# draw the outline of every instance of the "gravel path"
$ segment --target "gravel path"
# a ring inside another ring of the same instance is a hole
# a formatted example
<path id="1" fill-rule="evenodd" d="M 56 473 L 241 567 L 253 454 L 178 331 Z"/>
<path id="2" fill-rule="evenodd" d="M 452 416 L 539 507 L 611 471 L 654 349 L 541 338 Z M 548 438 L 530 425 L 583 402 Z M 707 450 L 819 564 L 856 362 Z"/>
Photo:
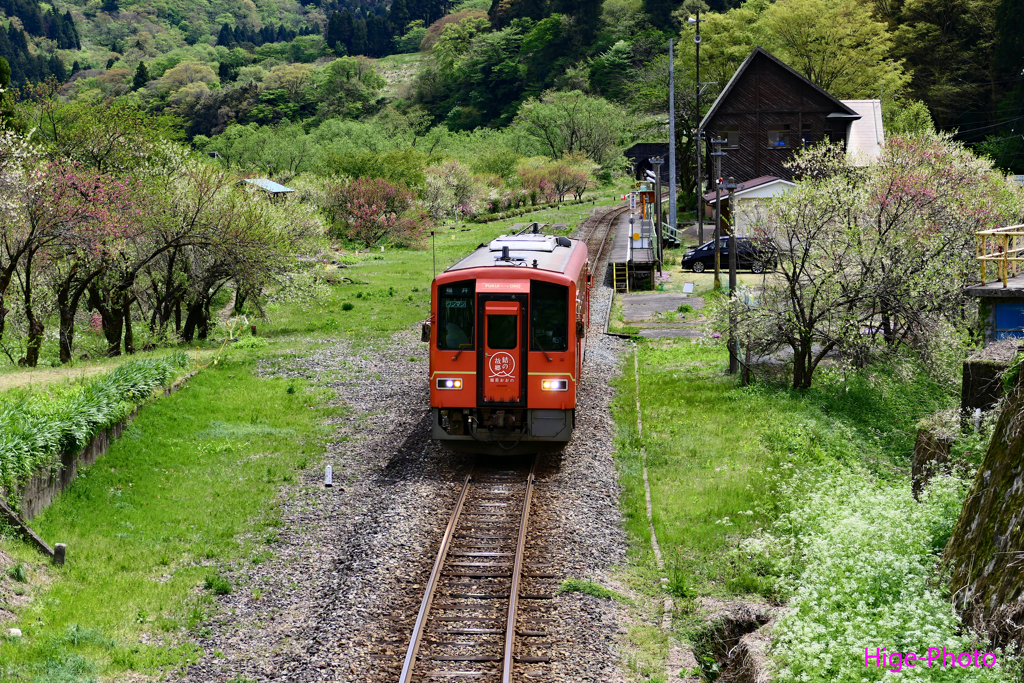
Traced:
<path id="1" fill-rule="evenodd" d="M 430 440 L 426 348 L 410 330 L 366 349 L 338 341 L 309 355 L 269 361 L 260 367 L 261 374 L 304 378 L 333 392 L 337 404 L 349 409 L 334 425 L 334 437 L 320 466 L 307 469 L 300 484 L 281 490 L 278 509 L 283 524 L 269 548 L 273 558 L 257 564 L 248 560 L 223 569 L 237 587 L 232 594 L 217 598 L 218 608 L 206 635 L 197 641 L 207 654 L 185 672 L 184 681 L 278 680 L 297 681 L 395 681 L 438 542 L 472 457 L 447 451 Z M 609 584 L 612 570 L 625 564 L 626 539 L 617 505 L 619 493 L 612 453 L 611 389 L 607 382 L 617 371 L 621 341 L 600 334 L 611 291 L 602 278 L 595 278 L 590 336 L 573 440 L 562 453 L 542 459 L 535 509 L 540 531 L 530 551 L 569 578 L 581 578 Z M 551 680 L 614 683 L 622 680 L 616 647 L 623 619 L 614 602 L 573 593 L 553 599 L 551 641 L 557 642 Z M 322 466 L 333 464 L 335 488 L 322 487 Z"/>

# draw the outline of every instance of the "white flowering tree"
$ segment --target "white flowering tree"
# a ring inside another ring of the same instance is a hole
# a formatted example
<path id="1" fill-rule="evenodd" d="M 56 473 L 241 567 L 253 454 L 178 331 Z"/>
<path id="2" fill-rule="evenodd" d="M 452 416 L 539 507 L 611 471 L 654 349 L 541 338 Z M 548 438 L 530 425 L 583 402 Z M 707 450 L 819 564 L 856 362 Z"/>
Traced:
<path id="1" fill-rule="evenodd" d="M 962 327 L 970 321 L 972 311 L 962 291 L 975 274 L 974 235 L 977 230 L 1019 221 L 1024 211 L 1024 195 L 982 159 L 944 135 L 890 138 L 878 162 L 864 169 L 851 166 L 838 148 L 823 145 L 803 153 L 793 164 L 799 180 L 793 192 L 772 202 L 756 219 L 754 232 L 778 244 L 777 270 L 757 296 L 734 297 L 731 307 L 741 334 L 757 351 L 768 352 L 787 346 L 793 350 L 793 387 L 808 388 L 819 363 L 834 349 L 863 353 L 870 348 L 909 346 L 927 354 L 932 337 L 943 327 Z M 718 324 L 725 328 L 727 316 L 724 310 Z"/>
<path id="2" fill-rule="evenodd" d="M 423 205 L 429 215 L 436 221 L 468 215 L 473 212 L 480 192 L 470 170 L 459 161 L 449 160 L 426 169 L 425 185 L 422 196 Z"/>

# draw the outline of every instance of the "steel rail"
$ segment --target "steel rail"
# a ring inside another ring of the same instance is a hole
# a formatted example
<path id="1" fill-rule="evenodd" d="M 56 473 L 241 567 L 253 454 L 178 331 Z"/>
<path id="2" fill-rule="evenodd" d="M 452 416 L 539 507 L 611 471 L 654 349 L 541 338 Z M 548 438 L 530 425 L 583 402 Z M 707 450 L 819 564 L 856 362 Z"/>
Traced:
<path id="1" fill-rule="evenodd" d="M 413 670 L 435 591 L 451 541 L 459 520 L 472 479 L 472 474 L 467 474 L 463 485 L 440 545 L 426 588 L 413 631 L 401 674 L 398 683 L 411 683 Z"/>
<path id="2" fill-rule="evenodd" d="M 597 253 L 593 261 L 595 268 L 599 264 L 604 248 L 607 243 L 609 234 L 610 235 L 616 219 L 623 215 L 628 210 L 628 206 L 617 210 L 610 211 L 602 220 L 608 219 L 608 227 L 606 228 L 604 237 L 599 245 Z M 594 232 L 591 236 L 598 231 L 596 226 Z"/>
<path id="3" fill-rule="evenodd" d="M 511 683 L 512 677 L 513 654 L 518 606 L 518 594 L 524 556 L 535 474 L 540 455 L 535 455 L 526 484 L 526 490 L 522 512 L 517 546 L 511 580 L 510 592 L 503 664 L 502 683 Z"/>

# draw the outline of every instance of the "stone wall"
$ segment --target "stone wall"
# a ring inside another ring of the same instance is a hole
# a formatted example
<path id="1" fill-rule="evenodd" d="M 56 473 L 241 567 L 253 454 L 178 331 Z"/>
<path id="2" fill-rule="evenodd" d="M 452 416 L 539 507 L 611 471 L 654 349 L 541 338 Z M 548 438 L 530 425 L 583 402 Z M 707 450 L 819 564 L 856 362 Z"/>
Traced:
<path id="1" fill-rule="evenodd" d="M 1024 553 L 1024 384 L 1018 379 L 1017 385 L 1007 398 L 987 451 L 944 554 L 944 560 L 951 572 L 950 587 L 957 605 L 974 627 L 988 631 L 996 645 L 1024 644 L 1024 582 L 1024 571 L 1020 565 Z"/>

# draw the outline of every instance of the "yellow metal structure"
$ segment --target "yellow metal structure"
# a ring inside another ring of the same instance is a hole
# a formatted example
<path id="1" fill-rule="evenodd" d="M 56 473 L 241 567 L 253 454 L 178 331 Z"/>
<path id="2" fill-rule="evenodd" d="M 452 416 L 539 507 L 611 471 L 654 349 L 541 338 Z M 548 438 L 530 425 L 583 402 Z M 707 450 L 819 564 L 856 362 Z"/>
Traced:
<path id="1" fill-rule="evenodd" d="M 613 278 L 615 291 L 620 292 L 628 292 L 628 265 L 625 263 L 613 263 Z"/>
<path id="2" fill-rule="evenodd" d="M 987 264 L 993 261 L 997 269 L 996 277 L 1003 282 L 1003 288 L 1007 287 L 1008 278 L 1015 275 L 1019 272 L 1018 262 L 1024 261 L 1024 225 L 1015 225 L 990 230 L 978 231 L 976 238 L 976 255 L 981 264 L 981 277 L 983 285 L 987 280 Z"/>

